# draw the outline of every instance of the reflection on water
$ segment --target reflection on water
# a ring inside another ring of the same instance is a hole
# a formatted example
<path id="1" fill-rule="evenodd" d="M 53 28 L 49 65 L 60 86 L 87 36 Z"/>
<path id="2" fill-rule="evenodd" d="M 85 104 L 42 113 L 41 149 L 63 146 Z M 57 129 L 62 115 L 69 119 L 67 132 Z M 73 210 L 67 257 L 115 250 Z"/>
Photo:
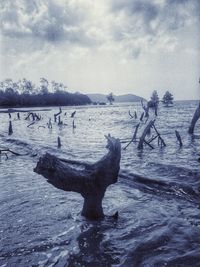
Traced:
<path id="1" fill-rule="evenodd" d="M 0 148 L 8 148 L 28 156 L 16 156 L 8 153 L 8 161 L 3 154 L 0 158 L 0 236 L 1 240 L 0 253 L 0 266 L 154 266 L 200 266 L 200 177 L 199 153 L 200 141 L 199 122 L 197 123 L 195 135 L 191 136 L 187 133 L 189 124 L 197 103 L 193 102 L 178 102 L 171 108 L 160 107 L 159 114 L 155 124 L 168 146 L 162 149 L 158 148 L 157 143 L 153 143 L 155 150 L 145 146 L 144 151 L 137 151 L 137 143 L 131 143 L 126 150 L 122 150 L 121 167 L 118 183 L 109 187 L 107 191 L 103 202 L 105 213 L 110 216 L 118 210 L 119 218 L 116 222 L 108 216 L 102 222 L 90 222 L 81 217 L 80 212 L 83 201 L 82 197 L 76 193 L 59 191 L 47 183 L 45 179 L 32 171 L 35 166 L 39 156 L 47 151 L 59 156 L 82 161 L 94 162 L 104 155 L 106 142 L 104 135 L 110 133 L 114 136 L 124 140 L 131 139 L 136 125 L 138 121 L 130 118 L 128 111 L 136 109 L 139 116 L 142 111 L 140 103 L 97 107 L 65 107 L 61 118 L 65 125 L 59 127 L 54 123 L 52 129 L 48 129 L 46 124 L 58 108 L 41 112 L 43 120 L 27 128 L 31 121 L 24 121 L 26 114 L 21 115 L 22 120 L 17 120 L 16 114 L 12 114 L 13 136 L 8 136 L 8 114 L 0 114 Z M 183 147 L 179 149 L 174 130 L 180 131 L 183 143 Z M 75 117 L 76 129 L 72 128 L 73 120 L 69 117 L 74 110 L 77 110 Z M 60 135 L 62 145 L 60 149 L 57 148 L 57 139 Z M 138 135 L 140 135 L 145 125 L 141 123 Z"/>

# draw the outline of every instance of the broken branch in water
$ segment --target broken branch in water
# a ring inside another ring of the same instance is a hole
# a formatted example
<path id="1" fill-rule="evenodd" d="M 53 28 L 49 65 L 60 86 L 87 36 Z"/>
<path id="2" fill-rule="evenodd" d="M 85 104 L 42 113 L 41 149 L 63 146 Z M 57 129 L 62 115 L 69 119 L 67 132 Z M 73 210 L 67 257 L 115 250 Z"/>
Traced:
<path id="1" fill-rule="evenodd" d="M 175 131 L 176 137 L 179 143 L 179 144 L 181 148 L 183 144 L 182 141 L 180 134 L 176 129 Z"/>
<path id="2" fill-rule="evenodd" d="M 34 121 L 27 126 L 28 128 L 36 123 L 36 121 Z"/>
<path id="3" fill-rule="evenodd" d="M 54 115 L 54 122 L 58 121 L 57 120 L 57 116 L 61 114 L 62 112 L 62 110 L 60 106 L 59 108 L 59 112 L 55 114 Z"/>
<path id="4" fill-rule="evenodd" d="M 104 217 L 102 205 L 102 201 L 106 190 L 109 185 L 117 182 L 120 167 L 121 151 L 121 147 L 120 140 L 112 137 L 110 135 L 106 136 L 107 140 L 107 145 L 108 153 L 100 160 L 93 164 L 85 164 L 81 163 L 85 168 L 81 170 L 70 165 L 70 162 L 66 160 L 64 161 L 54 156 L 47 153 L 42 157 L 40 158 L 34 171 L 39 174 L 43 175 L 47 180 L 51 184 L 57 188 L 66 191 L 73 191 L 81 194 L 84 199 L 83 209 L 81 214 L 86 217 L 92 219 L 98 219 Z"/>
<path id="5" fill-rule="evenodd" d="M 26 154 L 21 154 L 17 152 L 15 152 L 9 149 L 0 149 L 0 155 L 2 152 L 6 154 L 5 152 L 9 152 L 17 156 L 24 156 L 28 155 L 28 153 Z"/>
<path id="6" fill-rule="evenodd" d="M 198 109 L 196 109 L 191 122 L 190 124 L 189 131 L 188 129 L 189 134 L 193 134 L 194 132 L 194 130 L 196 123 L 200 117 L 200 101 L 199 104 L 197 108 Z"/>
<path id="7" fill-rule="evenodd" d="M 135 118 L 134 117 L 131 113 L 129 109 L 129 115 L 131 118 Z"/>
<path id="8" fill-rule="evenodd" d="M 126 146 L 125 148 L 124 146 L 124 150 L 126 150 L 126 149 L 130 144 L 136 140 L 136 138 L 138 130 L 140 123 L 138 123 L 135 128 L 135 130 L 133 136 L 131 140 Z"/>
<path id="9" fill-rule="evenodd" d="M 151 128 L 154 124 L 155 120 L 151 120 L 145 128 L 140 138 L 138 146 L 138 149 L 143 149 L 143 144 L 145 140 L 145 138 Z"/>

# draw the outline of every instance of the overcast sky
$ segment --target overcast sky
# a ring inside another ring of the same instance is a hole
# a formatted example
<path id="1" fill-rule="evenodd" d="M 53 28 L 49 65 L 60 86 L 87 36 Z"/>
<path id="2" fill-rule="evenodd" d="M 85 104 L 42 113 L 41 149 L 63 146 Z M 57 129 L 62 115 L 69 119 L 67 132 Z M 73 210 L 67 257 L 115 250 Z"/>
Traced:
<path id="1" fill-rule="evenodd" d="M 107 93 L 111 91 L 115 94 L 133 93 L 148 98 L 153 90 L 157 90 L 160 96 L 167 90 L 171 91 L 177 99 L 200 99 L 200 85 L 198 81 L 200 73 L 200 0 L 194 0 L 0 0 L 0 68 L 0 80 L 7 78 L 17 80 L 24 77 L 38 83 L 40 77 L 44 77 L 51 81 L 54 80 L 66 84 L 70 92 L 77 91 L 85 93 Z"/>

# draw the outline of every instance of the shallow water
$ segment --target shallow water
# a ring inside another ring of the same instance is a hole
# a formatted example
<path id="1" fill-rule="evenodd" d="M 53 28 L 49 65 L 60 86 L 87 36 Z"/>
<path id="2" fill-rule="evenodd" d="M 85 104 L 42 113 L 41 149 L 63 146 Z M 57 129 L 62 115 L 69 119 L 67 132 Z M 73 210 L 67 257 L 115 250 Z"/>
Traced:
<path id="1" fill-rule="evenodd" d="M 160 107 L 156 122 L 156 126 L 165 141 L 167 146 L 163 148 L 158 147 L 156 140 L 153 144 L 155 149 L 144 147 L 143 151 L 138 151 L 136 143 L 132 143 L 126 150 L 122 150 L 121 167 L 118 182 L 108 188 L 103 204 L 105 214 L 111 215 L 119 211 L 119 218 L 117 222 L 108 216 L 102 222 L 95 222 L 84 219 L 80 214 L 83 202 L 82 197 L 75 193 L 61 191 L 48 184 L 43 177 L 33 172 L 40 155 L 49 152 L 59 156 L 83 161 L 94 162 L 104 155 L 106 151 L 106 140 L 103 136 L 109 133 L 122 140 L 130 140 L 134 132 L 134 128 L 139 120 L 131 119 L 127 111 L 136 109 L 139 117 L 142 111 L 140 103 L 124 104 L 116 104 L 112 106 L 64 107 L 61 118 L 66 125 L 60 127 L 53 123 L 53 129 L 49 130 L 46 126 L 50 116 L 53 120 L 53 114 L 57 112 L 59 108 L 54 108 L 50 111 L 40 113 L 43 119 L 32 126 L 26 127 L 32 122 L 24 120 L 26 113 L 21 113 L 21 120 L 16 120 L 16 114 L 12 114 L 13 134 L 8 137 L 8 114 L 0 114 L 0 148 L 7 147 L 26 156 L 16 156 L 8 153 L 8 159 L 2 154 L 0 161 L 0 234 L 1 241 L 0 250 L 0 266 L 148 266 L 200 266 L 200 164 L 197 160 L 200 156 L 200 131 L 198 122 L 195 129 L 195 135 L 191 136 L 187 132 L 190 121 L 198 102 L 176 102 L 174 106 L 170 108 Z M 184 146 L 180 148 L 176 140 L 175 130 L 180 132 Z M 76 109 L 75 122 L 76 127 L 73 132 L 71 113 Z M 57 136 L 61 137 L 62 147 L 57 149 Z M 138 135 L 140 135 L 145 124 L 141 123 Z M 127 145 L 122 142 L 122 149 Z M 155 118 L 152 111 L 151 117 Z"/>

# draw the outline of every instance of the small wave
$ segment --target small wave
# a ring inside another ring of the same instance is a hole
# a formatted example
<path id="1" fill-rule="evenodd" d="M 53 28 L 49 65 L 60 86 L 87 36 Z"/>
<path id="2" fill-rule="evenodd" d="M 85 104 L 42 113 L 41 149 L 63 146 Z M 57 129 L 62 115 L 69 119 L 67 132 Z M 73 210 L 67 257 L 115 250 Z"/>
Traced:
<path id="1" fill-rule="evenodd" d="M 127 172 L 122 170 L 120 173 L 119 178 L 121 178 L 121 182 L 126 183 L 127 183 L 132 187 L 134 187 L 146 193 L 154 194 L 159 195 L 163 197 L 163 193 L 166 197 L 179 197 L 191 202 L 199 203 L 200 199 L 200 181 L 196 184 L 195 185 L 191 184 L 186 181 L 185 183 L 181 180 L 178 182 L 176 182 L 163 179 L 163 180 L 154 179 L 137 174 Z M 193 174 L 196 176 L 196 173 Z"/>

